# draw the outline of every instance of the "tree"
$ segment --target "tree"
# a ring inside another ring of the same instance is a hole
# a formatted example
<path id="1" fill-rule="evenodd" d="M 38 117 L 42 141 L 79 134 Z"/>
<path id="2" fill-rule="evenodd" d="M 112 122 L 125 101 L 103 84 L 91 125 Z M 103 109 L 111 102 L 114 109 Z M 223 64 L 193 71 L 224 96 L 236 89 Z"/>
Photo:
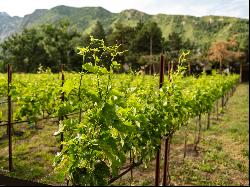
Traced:
<path id="1" fill-rule="evenodd" d="M 77 31 L 76 29 L 70 27 L 70 26 L 69 22 L 61 21 L 58 26 L 50 25 L 51 24 L 43 25 L 41 29 L 43 34 L 43 37 L 41 41 L 42 45 L 45 50 L 48 57 L 45 64 L 43 64 L 47 67 L 51 67 L 52 71 L 58 71 L 59 69 L 60 64 L 64 64 L 70 69 L 75 66 L 74 62 L 71 62 L 72 58 L 72 57 L 76 59 L 80 60 L 80 58 L 76 56 L 75 49 L 78 44 L 79 46 L 79 40 L 75 40 L 80 37 L 80 35 Z M 75 42 L 78 41 L 77 43 Z"/>
<path id="2" fill-rule="evenodd" d="M 189 40 L 191 39 L 187 39 L 185 42 L 182 37 L 182 32 L 173 32 L 171 33 L 170 33 L 166 41 L 164 41 L 163 48 L 164 46 L 164 50 L 168 55 L 168 56 L 173 62 L 177 62 L 180 54 L 181 52 L 181 50 L 187 50 L 191 51 L 191 55 L 194 56 L 197 51 L 196 52 L 196 47 L 194 43 Z M 190 67 L 190 63 L 188 62 L 189 63 L 189 67 Z"/>
<path id="3" fill-rule="evenodd" d="M 144 54 L 156 54 L 161 52 L 162 50 L 163 39 L 161 30 L 155 22 L 148 22 L 144 24 L 143 25 L 138 25 L 138 28 L 142 27 L 141 28 L 136 34 L 135 38 L 133 42 L 133 51 Z"/>
<path id="4" fill-rule="evenodd" d="M 249 63 L 249 35 L 245 36 L 247 37 L 244 37 L 242 44 L 243 45 L 241 45 L 239 50 L 244 53 L 245 61 L 245 63 Z"/>
<path id="5" fill-rule="evenodd" d="M 41 38 L 41 36 L 38 30 L 33 28 L 34 29 L 24 29 L 24 31 L 20 34 L 15 34 L 10 37 L 1 44 L 2 50 L 2 58 L 4 62 L 4 64 L 10 63 L 15 64 L 14 69 L 14 71 L 30 72 L 34 72 L 34 69 L 38 68 L 39 64 L 43 59 L 41 55 L 45 52 L 43 48 L 41 46 L 39 42 Z"/>
<path id="6" fill-rule="evenodd" d="M 169 34 L 168 38 L 164 43 L 164 51 L 166 51 L 170 59 L 174 60 L 175 61 L 176 61 L 179 55 L 179 51 L 183 48 L 184 44 L 183 40 L 182 39 L 181 33 L 173 32 Z"/>
<path id="7" fill-rule="evenodd" d="M 2 52 L 2 56 L 1 58 L 5 65 L 7 63 L 12 63 L 14 66 L 14 71 L 25 72 L 36 72 L 39 66 L 50 67 L 53 72 L 59 71 L 59 64 L 65 64 L 67 69 L 72 69 L 76 70 L 81 68 L 81 58 L 76 53 L 76 46 L 81 44 L 81 39 L 80 35 L 77 30 L 71 27 L 69 23 L 70 22 L 62 21 L 58 25 L 54 25 L 48 24 L 42 25 L 36 28 L 29 29 L 25 29 L 22 33 L 13 35 L 6 40 L 1 44 Z"/>
<path id="8" fill-rule="evenodd" d="M 118 44 L 118 45 L 120 44 L 123 49 L 129 49 L 131 46 L 133 38 L 134 38 L 135 32 L 134 28 L 133 28 L 129 26 L 124 26 L 121 22 L 117 22 L 119 23 L 116 23 L 114 29 L 110 35 L 108 36 L 108 40 L 111 45 Z"/>
<path id="9" fill-rule="evenodd" d="M 239 44 L 234 37 L 233 37 L 226 41 L 222 41 L 216 42 L 212 44 L 209 50 L 208 57 L 209 60 L 219 62 L 220 69 L 219 70 L 221 74 L 222 72 L 222 65 L 224 64 L 228 65 L 230 61 L 234 60 L 238 60 L 242 59 L 244 55 L 243 53 L 239 51 L 239 47 L 238 49 Z"/>
<path id="10" fill-rule="evenodd" d="M 99 39 L 103 39 L 106 44 L 106 37 L 105 32 L 102 25 L 99 21 L 97 21 L 95 26 L 92 31 L 90 35 L 92 35 L 94 38 Z"/>
<path id="11" fill-rule="evenodd" d="M 129 26 L 125 26 L 120 22 L 119 22 L 115 24 L 114 28 L 107 38 L 108 42 L 110 45 L 114 45 L 116 44 L 120 45 L 120 49 L 124 51 L 127 50 L 126 53 L 119 56 L 119 62 L 122 64 L 132 64 L 132 67 L 135 63 L 136 65 L 136 57 L 133 51 L 132 50 L 132 43 L 135 36 L 135 30 L 134 28 Z"/>

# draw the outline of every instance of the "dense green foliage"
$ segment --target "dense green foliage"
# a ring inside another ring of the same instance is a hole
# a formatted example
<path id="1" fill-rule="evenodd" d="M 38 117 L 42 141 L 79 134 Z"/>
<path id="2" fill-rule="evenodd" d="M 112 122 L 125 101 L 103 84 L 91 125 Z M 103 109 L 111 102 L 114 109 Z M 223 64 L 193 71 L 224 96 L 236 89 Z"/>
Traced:
<path id="1" fill-rule="evenodd" d="M 69 24 L 66 22 L 61 22 L 60 26 L 56 26 L 47 24 L 35 29 L 26 29 L 20 34 L 16 34 L 12 36 L 7 40 L 1 44 L 2 50 L 2 59 L 5 64 L 11 62 L 15 71 L 24 72 L 36 72 L 39 66 L 50 67 L 54 71 L 58 71 L 60 64 L 64 63 L 68 69 L 77 70 L 76 68 L 80 66 L 79 62 L 81 59 L 76 55 L 75 51 L 75 45 L 80 44 L 80 34 L 74 29 L 69 27 Z"/>
<path id="2" fill-rule="evenodd" d="M 13 35 L 6 40 L 1 44 L 0 63 L 0 71 L 6 71 L 6 64 L 10 62 L 14 65 L 14 71 L 23 72 L 36 72 L 40 66 L 51 68 L 52 72 L 58 72 L 60 64 L 65 64 L 66 70 L 81 71 L 81 58 L 75 54 L 77 44 L 85 46 L 89 44 L 90 40 L 90 35 L 83 35 L 70 25 L 70 23 L 62 20 L 58 26 L 48 24 L 42 25 L 39 27 L 30 29 L 26 29 L 20 34 Z M 208 46 L 198 51 L 198 46 L 189 40 L 183 40 L 182 36 L 183 32 L 174 32 L 169 35 L 167 39 L 163 38 L 161 30 L 155 22 L 138 22 L 135 27 L 125 26 L 121 23 L 117 23 L 114 29 L 109 31 L 109 35 L 106 35 L 100 22 L 97 22 L 91 33 L 92 36 L 99 39 L 103 39 L 106 44 L 114 45 L 117 44 L 121 45 L 121 49 L 127 52 L 115 59 L 120 63 L 128 65 L 134 70 L 140 70 L 143 65 L 152 63 L 149 55 L 152 51 L 152 55 L 157 55 L 161 52 L 163 52 L 167 55 L 168 61 L 177 62 L 178 60 L 178 54 L 183 50 L 191 50 L 191 57 L 190 61 L 195 62 L 209 62 L 208 56 Z M 242 51 L 247 61 L 248 49 L 248 43 L 246 39 L 241 47 L 240 43 L 231 50 L 234 51 Z M 102 60 L 107 61 L 108 55 L 102 56 Z M 238 61 L 238 59 L 230 58 L 230 61 Z M 98 47 L 98 43 L 91 47 Z M 123 71 L 122 67 L 119 71 Z"/>
<path id="3" fill-rule="evenodd" d="M 88 45 L 90 41 L 90 35 L 83 35 L 71 27 L 67 21 L 61 21 L 60 25 L 56 26 L 48 24 L 39 26 L 41 27 L 30 29 L 26 29 L 20 34 L 13 35 L 1 44 L 2 50 L 2 54 L 0 58 L 3 62 L 3 67 L 10 62 L 12 63 L 15 71 L 24 72 L 36 72 L 39 66 L 50 67 L 53 73 L 59 71 L 59 64 L 65 64 L 67 70 L 74 70 L 78 71 L 81 70 L 81 60 L 80 56 L 76 56 L 75 50 L 77 45 Z M 127 57 L 121 55 L 118 60 L 123 63 L 130 63 L 131 58 L 134 58 L 134 63 L 138 62 L 138 57 L 142 54 L 147 54 L 150 49 L 150 37 L 152 40 L 152 53 L 159 53 L 162 49 L 162 42 L 163 40 L 161 31 L 156 24 L 150 22 L 146 24 L 140 23 L 135 30 L 133 28 L 125 27 L 118 24 L 115 31 L 111 32 L 108 38 L 111 45 L 116 43 L 122 45 L 123 49 L 127 49 L 131 52 L 126 54 Z M 91 33 L 92 36 L 99 39 L 103 39 L 106 44 L 106 37 L 102 26 L 100 22 L 97 22 Z M 124 27 L 131 31 L 130 34 L 123 31 Z M 107 54 L 103 54 L 102 58 L 106 59 Z M 93 47 L 98 47 L 99 44 L 95 43 Z M 137 56 L 135 58 L 134 56 L 136 52 Z"/>

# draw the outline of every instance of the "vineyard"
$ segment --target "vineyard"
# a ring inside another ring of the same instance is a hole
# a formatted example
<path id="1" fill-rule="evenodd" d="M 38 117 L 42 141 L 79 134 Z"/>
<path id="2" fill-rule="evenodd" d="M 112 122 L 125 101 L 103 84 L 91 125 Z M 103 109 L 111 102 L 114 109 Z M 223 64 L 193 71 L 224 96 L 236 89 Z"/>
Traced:
<path id="1" fill-rule="evenodd" d="M 176 72 L 168 68 L 167 76 L 164 80 L 164 67 L 159 80 L 159 75 L 151 76 L 138 73 L 120 74 L 114 73 L 119 65 L 115 59 L 120 53 L 119 46 L 106 47 L 101 41 L 92 39 L 92 41 L 100 42 L 100 48 L 91 48 L 91 45 L 85 48 L 79 48 L 79 54 L 83 56 L 82 72 L 78 73 L 64 72 L 61 65 L 61 73 L 55 75 L 48 70 L 42 70 L 37 74 L 11 74 L 11 66 L 9 66 L 9 77 L 5 74 L 0 74 L 0 136 L 8 135 L 11 140 L 11 135 L 15 133 L 16 126 L 26 123 L 31 128 L 37 129 L 41 120 L 58 120 L 58 131 L 51 132 L 51 136 L 56 136 L 59 150 L 55 155 L 54 162 L 55 170 L 63 173 L 68 183 L 75 185 L 107 185 L 119 178 L 121 169 L 126 166 L 131 170 L 142 163 L 146 164 L 155 158 L 159 160 L 161 140 L 166 138 L 166 145 L 176 131 L 187 126 L 189 120 L 206 114 L 210 115 L 216 104 L 218 117 L 218 104 L 224 106 L 235 89 L 240 77 L 233 74 L 225 75 L 213 73 L 212 75 L 203 74 L 198 77 L 190 76 L 184 76 L 185 69 L 182 65 L 182 59 Z M 110 63 L 105 66 L 101 64 L 101 57 L 108 51 L 111 55 Z M 169 182 L 166 176 L 167 174 L 168 153 L 165 152 L 164 177 L 165 184 Z M 193 148 L 197 149 L 200 139 L 201 126 L 199 122 L 199 132 Z M 159 182 L 159 164 L 156 168 L 156 186 Z M 7 169 L 15 169 L 11 160 Z M 206 128 L 210 128 L 209 120 Z"/>

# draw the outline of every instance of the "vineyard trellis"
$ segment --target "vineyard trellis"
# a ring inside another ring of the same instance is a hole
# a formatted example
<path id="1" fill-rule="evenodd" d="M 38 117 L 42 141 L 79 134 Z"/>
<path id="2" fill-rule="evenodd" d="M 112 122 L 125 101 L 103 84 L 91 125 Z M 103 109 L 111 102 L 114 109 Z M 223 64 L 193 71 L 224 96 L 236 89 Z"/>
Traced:
<path id="1" fill-rule="evenodd" d="M 163 185 L 168 185 L 170 181 L 168 169 L 168 164 L 170 145 L 170 138 L 175 131 L 185 124 L 188 119 L 211 111 L 214 102 L 225 96 L 225 101 L 228 99 L 228 93 L 231 89 L 235 90 L 235 83 L 237 83 L 239 77 L 235 75 L 221 76 L 223 75 L 216 75 L 209 77 L 202 75 L 199 79 L 191 78 L 187 80 L 182 79 L 181 70 L 175 73 L 169 70 L 169 79 L 164 82 L 164 69 L 163 56 L 161 56 L 160 88 L 157 92 L 153 84 L 143 89 L 144 83 L 139 87 L 134 89 L 129 81 L 122 84 L 125 88 L 126 93 L 128 98 L 120 103 L 116 103 L 120 110 L 128 110 L 120 114 L 125 120 L 122 124 L 136 132 L 141 129 L 142 133 L 141 140 L 133 140 L 133 136 L 129 137 L 127 134 L 133 132 L 122 129 L 118 129 L 121 127 L 112 126 L 110 137 L 116 136 L 116 139 L 111 139 L 114 141 L 119 138 L 118 133 L 121 137 L 126 134 L 125 140 L 135 141 L 131 145 L 129 141 L 119 140 L 120 147 L 129 146 L 125 149 L 130 153 L 130 164 L 126 170 L 119 174 L 114 171 L 120 168 L 124 161 L 114 166 L 107 166 L 106 162 L 99 162 L 98 157 L 96 161 L 102 169 L 108 168 L 114 170 L 111 177 L 106 182 L 106 176 L 102 176 L 104 184 L 110 184 L 131 170 L 131 178 L 133 168 L 152 158 L 153 153 L 157 152 L 156 161 L 155 185 L 158 186 L 160 179 L 160 167 L 159 163 L 160 155 L 160 144 L 163 135 L 165 138 L 164 167 L 163 174 Z M 109 90 L 113 87 L 118 86 L 114 82 L 112 68 L 108 70 L 97 64 L 86 63 L 83 59 L 85 70 L 97 76 L 88 87 L 86 84 L 82 87 L 81 82 L 83 77 L 83 73 L 80 74 L 80 82 L 76 85 L 76 78 L 65 80 L 63 68 L 61 72 L 62 77 L 60 85 L 60 81 L 56 81 L 50 84 L 54 85 L 58 84 L 56 88 L 48 88 L 48 94 L 36 98 L 29 95 L 22 97 L 16 95 L 23 93 L 19 90 L 18 86 L 8 81 L 7 85 L 8 89 L 8 121 L 0 126 L 7 125 L 9 134 L 9 150 L 11 150 L 11 125 L 22 122 L 36 122 L 42 119 L 59 118 L 59 130 L 55 134 L 60 134 L 65 146 L 60 145 L 61 151 L 56 159 L 62 159 L 61 154 L 69 154 L 65 151 L 68 149 L 67 141 L 70 142 L 70 136 L 74 135 L 73 130 L 77 130 L 79 125 L 89 120 L 85 118 L 89 111 L 94 110 L 98 111 L 95 103 L 98 102 L 98 98 L 109 98 L 108 102 L 116 102 L 123 99 L 124 95 L 119 91 L 125 89 L 121 86 L 118 90 Z M 11 121 L 11 99 L 13 95 L 15 103 L 23 104 L 17 111 L 14 116 L 18 119 L 25 117 L 29 120 L 19 120 Z M 96 52 L 90 48 L 81 48 L 84 52 L 83 57 L 88 52 L 92 52 L 95 62 L 98 62 Z M 87 91 L 88 88 L 93 87 L 95 81 L 97 81 L 97 96 Z M 101 113 L 104 115 L 112 115 L 112 108 L 108 108 L 111 104 L 101 99 L 109 113 Z M 159 138 L 150 140 L 152 144 L 144 144 L 143 139 L 144 134 L 150 138 L 154 136 Z M 79 114 L 79 120 L 75 120 L 70 125 L 68 116 L 75 114 Z M 40 109 L 36 104 L 44 102 L 43 98 L 46 98 L 50 94 L 58 97 L 54 98 L 50 97 Z M 39 118 L 35 116 L 46 110 L 49 117 Z M 136 106 L 136 102 L 130 103 L 129 97 L 136 99 L 143 97 L 145 101 L 139 100 Z M 11 171 L 12 167 L 11 158 L 11 152 L 9 152 L 9 170 Z M 100 76 L 107 76 L 107 79 L 103 78 L 105 86 L 101 85 Z M 6 86 L 2 86 L 0 81 L 0 93 L 3 93 Z M 81 140 L 84 135 L 77 135 L 74 140 Z M 36 92 L 42 94 L 41 91 L 51 85 L 47 85 Z M 106 50 L 112 50 L 116 53 L 118 48 L 106 48 Z M 143 130 L 143 122 L 147 123 L 150 125 Z M 84 102 L 89 102 L 87 107 L 80 101 L 85 98 Z M 144 145 L 149 151 L 145 151 L 139 147 Z M 34 105 L 34 110 L 28 108 L 29 104 Z M 152 135 L 145 134 L 146 132 L 152 130 Z M 92 178 L 84 182 L 93 183 Z M 75 180 L 71 178 L 72 184 L 77 184 Z M 27 86 L 27 89 L 37 86 L 33 85 Z M 95 102 L 86 99 L 91 97 Z M 188 87 L 184 87 L 186 83 L 190 83 Z M 223 100 L 222 107 L 227 103 Z M 132 105 L 135 111 L 129 109 Z M 76 129 L 69 129 L 75 125 Z M 105 156 L 108 161 L 112 156 L 109 157 Z M 134 145 L 138 142 L 143 145 Z M 118 64 L 113 63 L 113 68 Z M 114 157 L 112 162 L 117 161 Z M 125 155 L 126 151 L 121 150 Z M 144 91 L 149 88 L 149 92 Z M 126 109 L 126 104 L 130 104 Z M 26 116 L 28 112 L 31 116 Z M 86 116 L 81 116 L 83 112 Z M 75 103 L 76 107 L 72 109 Z M 102 122 L 105 123 L 105 117 Z M 147 158 L 139 157 L 141 155 Z M 167 115 L 168 119 L 164 119 Z M 210 124 L 207 124 L 208 129 Z M 171 117 L 172 115 L 177 117 Z"/>

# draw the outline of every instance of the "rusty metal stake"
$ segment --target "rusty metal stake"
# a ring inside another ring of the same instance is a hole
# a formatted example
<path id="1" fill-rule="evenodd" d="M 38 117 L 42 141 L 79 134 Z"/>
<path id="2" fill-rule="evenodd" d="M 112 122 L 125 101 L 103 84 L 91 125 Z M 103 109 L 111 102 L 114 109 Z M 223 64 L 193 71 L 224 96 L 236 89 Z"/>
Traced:
<path id="1" fill-rule="evenodd" d="M 108 182 L 108 184 L 110 184 L 114 182 L 115 181 L 120 178 L 127 173 L 132 169 L 136 167 L 137 167 L 142 164 L 142 160 L 140 160 L 140 161 L 136 163 L 132 163 L 132 165 L 124 171 L 118 175 L 114 177 L 111 178 Z"/>
<path id="2" fill-rule="evenodd" d="M 61 64 L 61 68 L 59 69 L 61 69 L 61 73 L 62 77 L 61 78 L 62 82 L 61 87 L 65 86 L 64 85 L 64 79 L 65 81 L 64 74 L 64 64 Z M 62 92 L 61 95 L 61 101 L 64 102 L 64 92 Z M 61 142 L 63 142 L 64 138 L 63 133 L 61 133 L 61 138 L 60 136 Z M 59 119 L 59 121 L 63 121 L 64 117 L 62 116 L 60 116 Z M 63 145 L 61 144 L 60 146 L 60 150 L 62 150 L 63 149 Z"/>
<path id="3" fill-rule="evenodd" d="M 130 187 L 132 185 L 133 179 L 133 169 L 131 169 L 130 174 Z M 132 157 L 132 152 L 130 149 L 130 164 L 134 163 L 133 156 Z"/>
<path id="4" fill-rule="evenodd" d="M 165 148 L 164 159 L 164 163 L 163 180 L 163 186 L 169 185 L 169 179 L 168 181 L 169 175 L 169 161 L 168 163 L 169 159 L 170 143 L 170 137 L 167 137 L 165 140 Z M 168 63 L 168 78 L 170 82 L 171 80 L 171 78 L 170 74 L 172 70 L 173 67 L 170 66 L 170 63 Z M 161 70 L 163 69 L 164 71 L 164 64 L 162 62 L 162 58 L 161 61 Z M 163 78 L 164 80 L 164 72 L 162 73 L 161 71 L 162 75 L 161 75 Z"/>
<path id="5" fill-rule="evenodd" d="M 219 111 L 218 113 L 219 107 L 219 101 L 217 99 L 216 103 L 217 107 L 216 105 L 217 118 L 217 122 L 219 119 Z"/>
<path id="6" fill-rule="evenodd" d="M 191 66 L 189 61 L 188 64 L 189 76 L 191 75 Z"/>
<path id="7" fill-rule="evenodd" d="M 165 140 L 165 146 L 164 161 L 164 166 L 163 181 L 163 186 L 165 186 L 169 185 L 169 179 L 168 181 L 169 176 L 168 173 L 169 169 L 168 165 L 169 167 L 169 161 L 168 163 L 169 157 L 170 141 L 169 137 L 168 136 Z"/>
<path id="8" fill-rule="evenodd" d="M 163 180 L 163 186 L 165 186 L 170 184 L 169 167 L 169 162 L 170 146 L 170 142 L 171 136 L 168 136 L 165 140 L 165 148 L 164 159 L 164 163 Z M 170 75 L 173 70 L 173 64 L 168 63 L 168 78 L 171 83 L 171 75 Z M 161 69 L 164 69 L 164 64 L 162 62 L 162 58 L 161 60 Z M 164 80 L 164 71 L 162 74 Z"/>
<path id="9" fill-rule="evenodd" d="M 209 109 L 208 114 L 207 127 L 207 131 L 210 127 L 210 117 L 211 113 Z"/>
<path id="10" fill-rule="evenodd" d="M 9 142 L 9 147 L 8 145 L 9 151 L 9 171 L 12 171 L 13 166 L 12 161 L 12 134 L 11 129 L 12 131 L 11 127 L 12 111 L 10 91 L 10 85 L 12 81 L 12 65 L 10 64 L 9 63 L 7 68 L 8 74 L 8 124 L 7 128 L 8 128 L 7 130 Z"/>
<path id="11" fill-rule="evenodd" d="M 161 53 L 160 62 L 160 75 L 159 88 L 161 88 L 163 84 L 164 80 L 164 58 L 162 54 Z"/>
<path id="12" fill-rule="evenodd" d="M 224 104 L 224 94 L 221 99 L 221 104 L 223 110 Z"/>
<path id="13" fill-rule="evenodd" d="M 159 186 L 160 174 L 160 155 L 161 145 L 160 145 L 157 152 L 156 160 L 156 164 L 155 179 L 155 186 Z M 164 61 L 163 54 L 161 54 L 160 59 L 160 72 L 159 87 L 160 88 L 162 87 L 164 80 Z"/>
<path id="14" fill-rule="evenodd" d="M 227 102 L 225 103 L 228 103 L 229 97 L 229 90 L 227 93 Z"/>
<path id="15" fill-rule="evenodd" d="M 160 148 L 161 150 L 160 145 L 157 152 L 156 160 L 156 164 L 155 177 L 155 186 L 159 186 L 160 174 Z"/>
<path id="16" fill-rule="evenodd" d="M 227 93 L 227 97 L 226 104 L 228 103 L 229 97 L 229 90 Z"/>
<path id="17" fill-rule="evenodd" d="M 183 161 L 183 163 L 186 156 L 187 148 L 187 143 L 188 139 L 187 134 L 187 129 L 188 121 L 185 125 L 185 129 L 184 140 L 184 148 Z"/>
<path id="18" fill-rule="evenodd" d="M 199 114 L 198 119 L 198 132 L 197 139 L 195 139 L 194 150 L 195 151 L 197 151 L 197 147 L 201 139 L 201 127 L 202 129 L 201 124 L 201 114 Z"/>
<path id="19" fill-rule="evenodd" d="M 170 180 L 171 180 L 169 172 L 169 166 L 170 152 L 170 146 L 172 135 L 172 133 L 169 137 L 168 145 L 167 156 L 167 174 L 166 172 L 167 176 L 167 180 L 166 184 L 169 185 L 170 185 Z"/>
<path id="20" fill-rule="evenodd" d="M 168 78 L 170 81 L 170 77 L 171 67 L 171 62 L 168 62 Z"/>

